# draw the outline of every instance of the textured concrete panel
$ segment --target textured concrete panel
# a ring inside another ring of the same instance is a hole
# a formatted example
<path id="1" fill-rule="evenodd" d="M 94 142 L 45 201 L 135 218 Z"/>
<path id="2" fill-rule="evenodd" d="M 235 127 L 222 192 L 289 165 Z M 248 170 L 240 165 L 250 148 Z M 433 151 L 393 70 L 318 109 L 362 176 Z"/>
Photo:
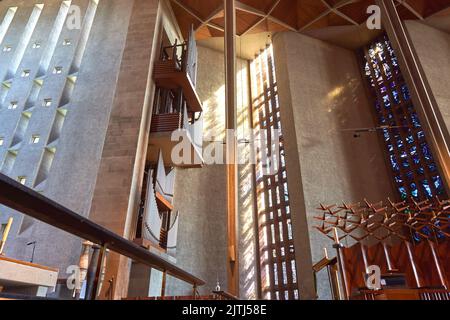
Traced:
<path id="1" fill-rule="evenodd" d="M 445 123 L 447 131 L 450 130 L 450 92 L 449 88 L 450 78 L 450 34 L 428 26 L 420 22 L 414 21 L 406 21 L 406 25 L 415 49 L 439 108 L 441 114 Z"/>
<path id="2" fill-rule="evenodd" d="M 318 203 L 331 204 L 345 202 L 358 202 L 366 198 L 370 201 L 380 201 L 392 196 L 393 192 L 382 149 L 376 135 L 364 135 L 359 139 L 354 139 L 352 133 L 342 133 L 341 129 L 368 127 L 374 126 L 370 105 L 366 97 L 359 66 L 355 54 L 351 51 L 295 33 L 280 33 L 274 39 L 274 49 L 284 134 L 286 141 L 287 171 L 292 204 L 291 211 L 299 217 L 297 226 L 293 218 L 294 237 L 302 238 L 309 233 L 313 264 L 323 258 L 323 248 L 334 254 L 330 241 L 312 228 L 315 223 L 313 219 Z M 326 274 L 319 274 L 318 283 L 319 298 L 330 298 Z M 300 245 L 296 245 L 297 265 L 299 260 L 307 259 L 310 255 L 307 243 Z M 307 284 L 311 285 L 309 276 L 311 267 L 301 261 L 301 266 L 306 269 Z M 304 221 L 307 217 L 307 229 Z"/>
<path id="3" fill-rule="evenodd" d="M 112 108 L 95 188 L 90 217 L 94 221 L 126 238 L 131 239 L 135 228 L 145 165 L 145 158 L 148 142 L 148 135 L 151 118 L 151 109 L 154 86 L 152 79 L 153 62 L 158 50 L 159 6 L 159 1 L 135 0 L 133 3 L 124 52 L 123 53 L 115 96 L 112 104 Z M 117 298 L 126 297 L 128 286 L 128 279 L 130 268 L 130 262 L 128 258 L 112 253 L 108 256 L 106 276 L 107 281 L 114 278 L 115 287 L 113 295 Z M 108 296 L 106 292 L 109 288 L 105 286 L 102 290 L 102 297 Z"/>
<path id="4" fill-rule="evenodd" d="M 177 170 L 176 176 L 174 201 L 175 209 L 180 211 L 180 217 L 177 246 L 177 265 L 195 274 L 207 282 L 205 286 L 200 288 L 200 293 L 209 294 L 215 289 L 218 280 L 223 290 L 227 289 L 227 277 L 226 273 L 227 253 L 226 165 L 209 165 L 200 169 L 182 170 Z M 205 146 L 212 142 L 223 141 L 225 130 L 225 87 L 224 58 L 223 53 L 199 46 L 199 60 L 197 90 L 203 104 L 205 121 L 203 137 Z M 240 294 L 243 299 L 256 298 L 256 293 L 255 248 L 254 244 L 255 238 L 253 226 L 253 198 L 250 166 L 242 164 L 239 168 L 239 223 Z M 248 65 L 246 60 L 238 60 L 237 67 L 238 133 L 242 134 L 249 126 L 249 102 Z M 168 295 L 188 295 L 192 294 L 192 288 L 180 282 L 169 278 L 168 289 Z M 247 153 L 247 149 L 245 145 L 240 152 Z"/>
<path id="5" fill-rule="evenodd" d="M 104 142 L 113 99 L 133 1 L 112 0 L 104 1 L 100 0 L 78 72 L 76 84 L 69 95 L 63 93 L 70 67 L 74 60 L 82 30 L 71 30 L 64 24 L 58 36 L 53 51 L 50 44 L 63 1 L 59 0 L 13 1 L 5 0 L 0 3 L 0 20 L 8 6 L 18 6 L 16 14 L 2 44 L 7 43 L 13 45 L 13 50 L 7 54 L 0 50 L 0 70 L 5 70 L 9 64 L 24 30 L 34 4 L 43 2 L 44 6 L 42 13 L 28 44 L 16 75 L 13 80 L 5 101 L 16 100 L 20 103 L 17 110 L 8 110 L 3 106 L 0 111 L 0 136 L 5 136 L 5 144 L 0 147 L 0 162 L 4 159 L 16 132 L 23 110 L 30 114 L 29 122 L 23 135 L 23 142 L 19 145 L 16 161 L 8 175 L 14 178 L 21 176 L 27 176 L 27 185 L 80 214 L 88 215 Z M 6 255 L 19 259 L 30 260 L 33 246 L 27 246 L 27 242 L 36 241 L 35 262 L 61 269 L 59 277 L 67 277 L 65 271 L 68 265 L 77 264 L 81 250 L 81 240 L 56 229 L 4 208 L 0 208 L 0 218 L 2 222 L 12 214 L 14 223 L 6 249 Z M 61 103 L 68 103 L 62 106 L 68 111 L 57 140 L 50 144 L 56 151 L 48 176 L 43 184 L 35 185 L 36 179 L 46 148 L 50 142 L 52 128 Z M 51 57 L 46 72 L 35 98 L 31 99 L 36 77 L 47 55 Z M 89 0 L 73 0 L 72 4 L 79 5 L 83 19 L 88 7 Z M 31 138 L 34 134 L 40 134 L 40 143 L 31 145 Z M 21 69 L 30 69 L 31 73 L 29 78 L 20 77 Z M 55 65 L 63 68 L 62 74 L 52 74 Z M 52 106 L 43 107 L 43 100 L 52 98 Z M 70 39 L 71 45 L 63 45 L 64 39 Z M 40 48 L 34 48 L 34 43 L 40 43 Z"/>

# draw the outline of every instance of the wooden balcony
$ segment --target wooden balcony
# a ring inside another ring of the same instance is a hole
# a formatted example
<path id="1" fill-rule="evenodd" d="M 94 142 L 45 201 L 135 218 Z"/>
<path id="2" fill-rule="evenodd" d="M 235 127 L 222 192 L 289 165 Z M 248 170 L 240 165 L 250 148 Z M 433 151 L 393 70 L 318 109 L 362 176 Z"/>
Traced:
<path id="1" fill-rule="evenodd" d="M 149 148 L 147 154 L 147 162 L 152 163 L 158 163 L 158 158 L 159 150 L 161 150 L 165 165 L 174 167 L 191 168 L 200 168 L 204 162 L 201 154 L 201 150 L 198 149 L 190 138 L 186 130 L 184 130 L 185 138 L 190 140 L 191 150 L 190 148 L 191 160 L 188 164 L 180 164 L 172 162 L 172 149 L 180 142 L 171 140 L 172 134 L 175 131 L 180 129 L 183 130 L 182 113 L 178 113 L 176 114 L 166 114 L 154 115 L 152 116 L 151 131 L 149 141 Z"/>
<path id="2" fill-rule="evenodd" d="M 170 59 L 160 60 L 155 63 L 153 77 L 155 82 L 158 87 L 168 89 L 173 89 L 182 88 L 185 99 L 191 112 L 202 112 L 202 106 L 201 101 L 197 93 L 194 85 L 187 72 L 176 60 Z"/>

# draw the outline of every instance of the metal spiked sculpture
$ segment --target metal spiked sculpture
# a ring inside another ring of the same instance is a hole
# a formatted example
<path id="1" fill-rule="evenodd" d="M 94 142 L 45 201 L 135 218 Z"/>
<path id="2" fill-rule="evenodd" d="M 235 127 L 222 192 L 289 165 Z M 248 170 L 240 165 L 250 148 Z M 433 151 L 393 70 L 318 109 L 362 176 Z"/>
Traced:
<path id="1" fill-rule="evenodd" d="M 409 202 L 404 201 L 395 203 L 388 198 L 387 203 L 380 202 L 376 203 L 371 203 L 365 200 L 361 203 L 349 204 L 344 203 L 340 206 L 335 205 L 327 206 L 320 204 L 320 215 L 313 218 L 320 222 L 315 228 L 330 239 L 339 242 L 345 239 L 351 239 L 357 242 L 366 242 L 370 243 L 401 240 L 418 241 L 425 239 L 438 242 L 449 237 L 450 233 L 449 219 L 450 215 L 450 200 L 442 201 L 438 197 L 418 203 L 413 197 Z"/>

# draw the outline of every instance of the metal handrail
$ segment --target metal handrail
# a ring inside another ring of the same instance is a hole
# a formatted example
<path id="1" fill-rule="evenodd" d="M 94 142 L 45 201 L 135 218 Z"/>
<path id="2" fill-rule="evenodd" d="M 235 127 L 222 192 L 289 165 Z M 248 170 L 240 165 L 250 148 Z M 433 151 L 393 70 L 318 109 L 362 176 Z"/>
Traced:
<path id="1" fill-rule="evenodd" d="M 205 281 L 176 266 L 170 262 L 130 241 L 78 214 L 61 205 L 54 201 L 47 198 L 35 191 L 0 173 L 0 203 L 12 209 L 34 218 L 76 236 L 102 246 L 106 246 L 110 250 L 153 268 L 163 271 L 178 279 L 191 284 L 195 287 L 204 285 Z"/>

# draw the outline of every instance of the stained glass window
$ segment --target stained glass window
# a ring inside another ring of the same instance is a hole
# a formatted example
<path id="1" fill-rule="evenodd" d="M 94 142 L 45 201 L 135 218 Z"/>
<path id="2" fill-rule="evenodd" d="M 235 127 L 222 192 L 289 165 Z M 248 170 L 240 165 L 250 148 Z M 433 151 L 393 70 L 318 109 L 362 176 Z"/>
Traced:
<path id="1" fill-rule="evenodd" d="M 389 126 L 382 133 L 386 147 L 389 163 L 393 173 L 394 183 L 401 198 L 406 200 L 412 197 L 418 201 L 428 199 L 437 196 L 446 196 L 442 180 L 440 176 L 431 150 L 426 140 L 425 134 L 422 128 L 420 119 L 411 100 L 410 92 L 401 72 L 396 55 L 388 38 L 384 35 L 363 50 L 364 62 L 364 72 L 374 99 L 374 108 L 377 114 L 378 126 Z"/>

